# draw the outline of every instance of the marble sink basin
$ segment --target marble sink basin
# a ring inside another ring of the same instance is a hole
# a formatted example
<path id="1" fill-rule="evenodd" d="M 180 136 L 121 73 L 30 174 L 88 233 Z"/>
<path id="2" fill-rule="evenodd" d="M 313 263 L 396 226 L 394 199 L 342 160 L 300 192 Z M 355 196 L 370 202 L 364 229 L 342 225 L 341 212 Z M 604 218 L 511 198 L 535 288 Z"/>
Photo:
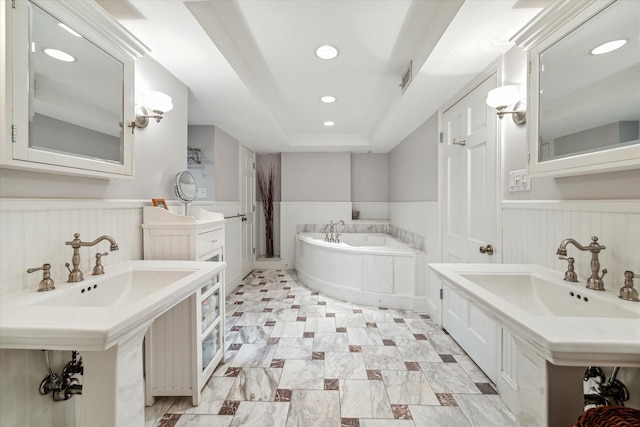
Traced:
<path id="1" fill-rule="evenodd" d="M 148 328 L 153 320 L 190 295 L 212 278 L 226 263 L 187 261 L 132 261 L 106 267 L 106 274 L 99 276 L 86 275 L 84 281 L 76 283 L 56 283 L 56 290 L 40 293 L 34 289 L 4 296 L 0 301 L 0 348 L 103 351 L 113 346 L 135 331 Z"/>
<path id="2" fill-rule="evenodd" d="M 623 283 L 611 284 L 611 279 L 605 283 L 605 292 L 586 289 L 584 277 L 577 283 L 563 281 L 563 273 L 536 265 L 512 264 L 429 264 L 439 278 L 536 351 L 540 355 L 553 364 L 567 366 L 640 366 L 640 303 L 625 301 L 618 298 L 619 290 Z"/>

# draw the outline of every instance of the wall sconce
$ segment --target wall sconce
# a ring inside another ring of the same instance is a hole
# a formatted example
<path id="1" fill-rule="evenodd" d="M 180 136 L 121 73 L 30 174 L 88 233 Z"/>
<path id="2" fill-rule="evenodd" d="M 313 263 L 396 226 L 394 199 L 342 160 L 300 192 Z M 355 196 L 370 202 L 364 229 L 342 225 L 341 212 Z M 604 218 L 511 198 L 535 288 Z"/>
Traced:
<path id="1" fill-rule="evenodd" d="M 142 104 L 135 107 L 136 116 L 134 121 L 129 125 L 133 128 L 143 128 L 147 127 L 150 118 L 154 119 L 159 123 L 162 118 L 164 113 L 171 111 L 173 107 L 172 100 L 170 96 L 158 91 L 149 91 L 142 95 Z M 151 110 L 154 114 L 149 114 Z"/>
<path id="2" fill-rule="evenodd" d="M 512 117 L 515 123 L 519 125 L 524 125 L 526 122 L 526 99 L 519 99 L 519 91 L 517 86 L 513 85 L 508 85 L 493 89 L 489 92 L 486 100 L 486 104 L 491 107 L 496 109 L 498 117 L 502 119 L 505 114 L 512 114 Z M 512 111 L 505 111 L 507 107 L 514 104 L 515 103 Z"/>

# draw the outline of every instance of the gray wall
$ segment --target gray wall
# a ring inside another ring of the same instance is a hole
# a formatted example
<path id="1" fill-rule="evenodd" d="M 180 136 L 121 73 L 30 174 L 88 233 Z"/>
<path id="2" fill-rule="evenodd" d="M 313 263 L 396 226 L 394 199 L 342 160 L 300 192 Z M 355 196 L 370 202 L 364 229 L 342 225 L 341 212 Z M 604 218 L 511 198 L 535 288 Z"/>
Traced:
<path id="1" fill-rule="evenodd" d="M 240 197 L 239 193 L 240 189 L 239 154 L 240 146 L 237 140 L 219 128 L 215 128 L 214 137 L 214 184 L 216 201 L 239 201 Z"/>
<path id="2" fill-rule="evenodd" d="M 201 151 L 201 164 L 199 165 L 193 161 L 188 161 L 188 170 L 195 176 L 199 188 L 206 188 L 207 192 L 207 196 L 197 200 L 215 201 L 215 176 L 214 172 L 215 164 L 215 152 L 214 148 L 215 126 L 210 126 L 201 125 L 197 126 L 188 126 L 188 145 L 194 148 L 199 148 Z"/>
<path id="3" fill-rule="evenodd" d="M 388 154 L 351 154 L 351 202 L 384 202 L 388 201 L 388 184 L 389 180 L 388 163 Z"/>
<path id="4" fill-rule="evenodd" d="M 351 198 L 351 161 L 349 153 L 315 152 L 317 153 L 282 153 L 281 161 L 282 177 L 282 201 L 320 201 L 349 202 Z"/>
<path id="5" fill-rule="evenodd" d="M 394 148 L 389 154 L 389 202 L 418 201 L 431 201 L 438 200 L 438 115 L 434 114 L 409 136 Z"/>
<path id="6" fill-rule="evenodd" d="M 532 191 L 508 193 L 508 171 L 527 169 L 527 149 L 526 126 L 517 126 L 512 120 L 505 118 L 502 125 L 502 187 L 505 200 L 583 200 L 606 199 L 640 199 L 640 169 L 636 170 L 604 173 L 560 178 L 532 178 L 531 183 Z M 504 55 L 503 84 L 515 84 L 526 85 L 526 76 L 527 56 L 526 51 L 514 46 Z"/>
<path id="7" fill-rule="evenodd" d="M 188 88 L 181 82 L 147 55 L 135 62 L 135 86 L 137 99 L 147 90 L 153 89 L 161 91 L 171 96 L 174 104 L 173 110 L 165 114 L 161 122 L 150 121 L 149 126 L 143 129 L 136 129 L 134 145 L 134 179 L 98 179 L 18 170 L 0 169 L 0 197 L 49 198 L 118 199 L 147 199 L 156 198 L 175 199 L 173 188 L 173 179 L 176 173 L 186 168 Z"/>

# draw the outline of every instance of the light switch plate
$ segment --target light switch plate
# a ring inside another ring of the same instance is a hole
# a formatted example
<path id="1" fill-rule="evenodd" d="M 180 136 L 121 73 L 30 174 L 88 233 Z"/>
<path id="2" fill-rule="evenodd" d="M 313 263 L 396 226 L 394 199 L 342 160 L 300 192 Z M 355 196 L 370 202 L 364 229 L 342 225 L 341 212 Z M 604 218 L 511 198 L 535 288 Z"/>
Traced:
<path id="1" fill-rule="evenodd" d="M 524 170 L 510 171 L 509 174 L 509 192 L 531 191 L 531 184 L 528 172 L 525 168 Z"/>

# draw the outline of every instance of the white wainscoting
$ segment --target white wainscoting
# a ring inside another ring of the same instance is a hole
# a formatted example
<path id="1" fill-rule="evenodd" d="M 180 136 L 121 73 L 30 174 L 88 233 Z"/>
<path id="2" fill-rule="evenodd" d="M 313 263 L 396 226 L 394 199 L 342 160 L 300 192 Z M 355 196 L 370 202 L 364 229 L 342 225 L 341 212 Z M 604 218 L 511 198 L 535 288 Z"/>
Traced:
<path id="1" fill-rule="evenodd" d="M 502 235 L 502 263 L 530 263 L 540 265 L 560 271 L 566 271 L 566 261 L 559 260 L 556 254 L 556 250 L 563 239 L 571 237 L 583 245 L 589 245 L 591 236 L 599 236 L 599 242 L 607 247 L 600 254 L 601 268 L 606 268 L 608 272 L 604 279 L 606 289 L 618 290 L 623 284 L 625 269 L 640 273 L 640 200 L 596 200 L 592 201 L 511 201 L 502 203 L 502 216 L 503 220 Z M 618 378 L 628 387 L 631 397 L 627 405 L 640 409 L 640 369 L 620 369 Z M 568 255 L 575 258 L 575 269 L 582 283 L 590 274 L 590 253 L 578 251 L 574 246 L 567 246 Z M 604 367 L 606 376 L 610 376 L 610 370 Z M 636 287 L 640 287 L 640 280 L 636 280 Z"/>

